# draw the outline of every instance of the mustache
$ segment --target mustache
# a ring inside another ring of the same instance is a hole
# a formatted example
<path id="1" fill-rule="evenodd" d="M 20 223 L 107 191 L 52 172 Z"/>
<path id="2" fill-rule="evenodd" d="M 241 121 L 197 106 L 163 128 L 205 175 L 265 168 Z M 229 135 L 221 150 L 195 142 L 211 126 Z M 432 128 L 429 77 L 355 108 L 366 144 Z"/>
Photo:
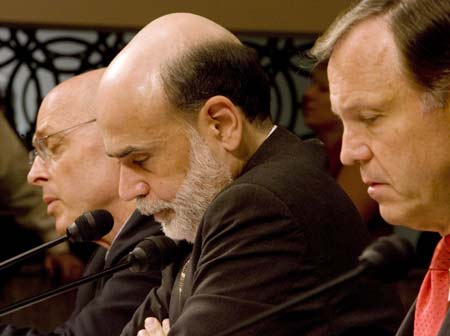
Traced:
<path id="1" fill-rule="evenodd" d="M 158 212 L 163 211 L 161 210 L 173 209 L 173 208 L 170 202 L 159 200 L 152 201 L 150 202 L 144 197 L 141 196 L 137 198 L 136 202 L 136 206 L 139 212 L 144 215 L 151 215 Z"/>

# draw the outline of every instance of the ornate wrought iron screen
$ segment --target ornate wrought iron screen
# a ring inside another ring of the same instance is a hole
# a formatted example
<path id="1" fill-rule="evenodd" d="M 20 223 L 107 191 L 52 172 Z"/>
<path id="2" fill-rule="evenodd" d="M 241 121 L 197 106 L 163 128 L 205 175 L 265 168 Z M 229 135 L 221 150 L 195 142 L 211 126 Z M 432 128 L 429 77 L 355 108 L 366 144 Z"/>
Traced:
<path id="1" fill-rule="evenodd" d="M 63 80 L 91 69 L 107 66 L 115 55 L 120 51 L 133 36 L 135 32 L 123 32 L 84 30 L 65 30 L 33 28 L 0 27 L 0 76 L 8 119 L 28 145 L 34 129 L 37 110 L 43 98 L 50 89 Z M 301 55 L 305 50 L 309 49 L 313 41 L 313 37 L 273 37 L 237 34 L 241 40 L 258 51 L 261 61 L 269 76 L 272 88 L 272 102 L 271 111 L 276 122 L 291 129 L 301 137 L 309 132 L 304 125 L 299 109 L 302 93 L 308 82 L 308 71 L 299 67 Z"/>

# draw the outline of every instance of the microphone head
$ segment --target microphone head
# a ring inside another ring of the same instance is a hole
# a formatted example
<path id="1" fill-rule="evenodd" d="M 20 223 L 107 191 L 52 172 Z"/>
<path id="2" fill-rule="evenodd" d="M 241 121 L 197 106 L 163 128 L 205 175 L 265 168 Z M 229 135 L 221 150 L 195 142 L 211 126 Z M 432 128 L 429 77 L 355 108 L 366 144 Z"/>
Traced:
<path id="1" fill-rule="evenodd" d="M 394 235 L 382 237 L 377 240 L 366 248 L 360 256 L 359 261 L 366 264 L 369 272 L 371 272 L 374 277 L 385 282 L 392 282 L 400 279 L 405 276 L 412 266 L 414 259 L 414 249 L 411 243 L 407 239 Z"/>
<path id="2" fill-rule="evenodd" d="M 170 264 L 175 260 L 178 250 L 177 243 L 173 240 L 163 235 L 153 236 L 147 237 L 136 246 L 129 254 L 129 259 L 132 263 L 130 270 L 133 272 L 145 272 L 151 270 L 161 270 Z"/>
<path id="3" fill-rule="evenodd" d="M 67 229 L 67 234 L 69 241 L 74 242 L 88 242 L 97 240 L 101 238 L 110 232 L 114 224 L 114 220 L 111 214 L 107 210 L 99 209 L 97 210 L 87 211 L 77 218 Z"/>

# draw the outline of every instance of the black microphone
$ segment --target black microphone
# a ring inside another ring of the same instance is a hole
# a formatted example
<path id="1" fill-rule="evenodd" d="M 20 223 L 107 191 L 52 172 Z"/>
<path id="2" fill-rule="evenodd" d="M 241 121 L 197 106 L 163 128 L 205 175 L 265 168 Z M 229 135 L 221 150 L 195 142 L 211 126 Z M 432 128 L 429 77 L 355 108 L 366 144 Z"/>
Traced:
<path id="1" fill-rule="evenodd" d="M 68 227 L 66 231 L 66 235 L 68 240 L 73 243 L 78 242 L 88 242 L 98 240 L 110 232 L 113 226 L 114 222 L 113 216 L 106 210 L 100 209 L 91 211 L 87 211 L 80 216 Z"/>
<path id="2" fill-rule="evenodd" d="M 129 253 L 124 262 L 104 270 L 98 273 L 83 277 L 77 280 L 55 289 L 47 291 L 27 299 L 19 301 L 4 308 L 0 309 L 0 317 L 11 313 L 34 304 L 48 299 L 66 292 L 83 284 L 88 283 L 122 270 L 128 268 L 133 272 L 144 272 L 153 269 L 163 269 L 174 261 L 178 251 L 178 243 L 165 236 L 152 236 L 146 238 L 141 242 Z"/>
<path id="3" fill-rule="evenodd" d="M 303 301 L 337 286 L 347 281 L 367 273 L 382 281 L 391 282 L 400 279 L 405 276 L 413 264 L 414 256 L 414 248 L 408 240 L 395 235 L 385 237 L 381 237 L 366 248 L 359 257 L 359 265 L 352 270 L 338 277 L 281 304 L 265 311 L 229 329 L 219 333 L 215 336 L 222 336 L 234 334 L 235 332 L 292 307 L 296 306 Z"/>
<path id="4" fill-rule="evenodd" d="M 36 254 L 42 250 L 50 248 L 67 240 L 71 242 L 85 242 L 97 240 L 109 233 L 113 226 L 114 220 L 111 214 L 105 210 L 100 209 L 96 210 L 90 211 L 84 213 L 75 220 L 67 229 L 65 235 L 54 240 L 43 244 L 0 263 L 0 271 Z"/>
<path id="5" fill-rule="evenodd" d="M 174 261 L 178 252 L 178 246 L 175 241 L 165 236 L 151 236 L 146 238 L 138 244 L 128 256 L 128 261 L 130 264 L 130 270 L 133 272 L 145 272 L 154 269 L 163 269 Z"/>
<path id="6" fill-rule="evenodd" d="M 384 282 L 393 282 L 401 279 L 406 275 L 413 265 L 415 254 L 414 248 L 410 242 L 406 239 L 395 235 L 383 237 L 378 239 L 366 248 L 359 257 L 360 264 L 363 265 L 365 270 L 373 277 Z"/>

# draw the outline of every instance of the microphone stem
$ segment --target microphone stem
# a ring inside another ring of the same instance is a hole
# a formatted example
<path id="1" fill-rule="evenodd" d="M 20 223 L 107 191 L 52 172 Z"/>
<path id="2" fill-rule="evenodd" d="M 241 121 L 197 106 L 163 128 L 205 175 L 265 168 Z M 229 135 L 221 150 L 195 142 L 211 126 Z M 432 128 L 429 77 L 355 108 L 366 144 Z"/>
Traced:
<path id="1" fill-rule="evenodd" d="M 25 299 L 8 306 L 4 308 L 0 309 L 0 317 L 9 314 L 18 310 L 24 308 L 53 297 L 66 292 L 76 287 L 81 285 L 95 280 L 99 278 L 104 277 L 112 273 L 128 268 L 132 263 L 131 261 L 127 261 L 123 263 L 104 270 L 98 273 L 88 276 L 84 277 L 55 289 L 47 291 L 30 298 Z"/>
<path id="2" fill-rule="evenodd" d="M 248 320 L 246 320 L 242 323 L 238 324 L 231 328 L 219 333 L 215 336 L 222 336 L 234 334 L 237 331 L 245 327 L 247 327 L 255 323 L 282 311 L 291 308 L 295 306 L 301 302 L 327 290 L 339 284 L 358 276 L 368 269 L 368 263 L 362 262 L 354 269 L 322 285 L 304 293 L 304 294 L 297 297 L 292 298 L 292 299 L 265 311 L 263 313 L 259 314 Z"/>
<path id="3" fill-rule="evenodd" d="M 22 253 L 14 257 L 4 261 L 0 263 L 0 271 L 12 265 L 13 264 L 18 263 L 24 259 L 25 259 L 36 254 L 42 250 L 49 248 L 50 248 L 63 242 L 68 239 L 67 235 L 66 235 L 51 241 L 43 244 L 32 249 Z"/>

